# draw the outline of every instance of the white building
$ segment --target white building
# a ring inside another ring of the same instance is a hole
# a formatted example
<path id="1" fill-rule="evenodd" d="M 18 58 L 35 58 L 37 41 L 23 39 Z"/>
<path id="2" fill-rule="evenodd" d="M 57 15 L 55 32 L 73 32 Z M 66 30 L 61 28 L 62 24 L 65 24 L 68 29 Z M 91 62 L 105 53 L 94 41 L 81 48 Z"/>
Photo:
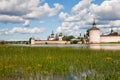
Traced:
<path id="1" fill-rule="evenodd" d="M 61 32 L 58 37 L 59 42 L 60 41 L 64 41 L 62 40 L 63 36 Z"/>
<path id="2" fill-rule="evenodd" d="M 48 38 L 48 40 L 53 41 L 53 40 L 56 41 L 54 40 L 62 41 L 63 36 L 62 33 L 58 33 L 60 34 L 58 36 L 57 33 L 55 37 L 53 30 L 51 34 Z"/>
<path id="3" fill-rule="evenodd" d="M 93 26 L 90 30 L 89 28 L 89 43 L 94 43 L 107 42 L 120 42 L 120 36 L 117 34 L 113 35 L 114 33 L 118 33 L 117 32 L 113 32 L 113 30 L 111 30 L 111 33 L 107 35 L 100 35 L 100 29 L 96 27 L 96 24 L 94 20 Z"/>
<path id="4" fill-rule="evenodd" d="M 49 36 L 48 40 L 55 40 L 54 32 L 52 31 L 51 35 Z"/>

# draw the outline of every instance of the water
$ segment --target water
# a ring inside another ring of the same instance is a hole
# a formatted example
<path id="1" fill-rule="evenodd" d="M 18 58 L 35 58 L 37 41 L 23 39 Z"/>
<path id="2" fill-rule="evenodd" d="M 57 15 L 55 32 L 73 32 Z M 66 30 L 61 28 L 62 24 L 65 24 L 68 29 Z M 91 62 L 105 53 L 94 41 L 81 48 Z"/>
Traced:
<path id="1" fill-rule="evenodd" d="M 88 76 L 89 78 L 89 80 L 94 80 L 96 76 L 97 78 L 97 80 L 103 80 L 103 77 L 96 73 L 98 72 L 95 71 L 95 70 L 85 70 L 87 71 L 80 72 L 76 74 L 72 73 L 69 75 L 58 75 L 50 73 L 45 74 L 47 75 L 43 75 L 39 73 L 38 73 L 35 75 L 31 73 L 28 75 L 24 75 L 20 74 L 22 75 L 11 77 L 13 76 L 8 77 L 4 77 L 5 79 L 0 78 L 0 80 L 88 80 Z M 101 79 L 97 77 L 100 77 L 98 76 L 102 77 Z"/>
<path id="2" fill-rule="evenodd" d="M 14 46 L 24 46 L 37 47 L 68 47 L 79 48 L 77 49 L 82 48 L 86 48 L 95 49 L 99 49 L 112 50 L 120 50 L 120 44 L 38 44 L 32 45 L 28 44 L 30 45 L 24 44 L 11 44 Z"/>
<path id="3" fill-rule="evenodd" d="M 90 44 L 89 47 L 91 49 L 99 49 L 112 50 L 120 50 L 120 44 Z"/>
<path id="4" fill-rule="evenodd" d="M 97 80 L 103 80 L 104 76 L 103 74 L 97 72 L 96 70 L 92 69 L 85 70 L 81 71 L 75 70 L 76 69 L 71 63 L 70 68 L 70 74 L 66 75 L 60 75 L 49 73 L 45 75 L 43 75 L 39 72 L 36 72 L 36 74 L 32 73 L 33 72 L 29 73 L 21 67 L 19 69 L 11 71 L 14 72 L 12 73 L 16 75 L 8 77 L 7 77 L 3 79 L 1 77 L 0 80 L 95 80 L 93 79 L 97 78 Z M 19 44 L 15 44 L 12 46 L 23 46 L 38 47 L 71 47 L 79 49 L 80 48 L 85 48 L 96 49 L 100 49 L 115 50 L 120 50 L 120 44 L 49 44 L 45 45 L 47 44 L 37 45 L 33 45 Z M 23 73 L 27 73 L 27 75 L 25 74 L 21 74 Z"/>

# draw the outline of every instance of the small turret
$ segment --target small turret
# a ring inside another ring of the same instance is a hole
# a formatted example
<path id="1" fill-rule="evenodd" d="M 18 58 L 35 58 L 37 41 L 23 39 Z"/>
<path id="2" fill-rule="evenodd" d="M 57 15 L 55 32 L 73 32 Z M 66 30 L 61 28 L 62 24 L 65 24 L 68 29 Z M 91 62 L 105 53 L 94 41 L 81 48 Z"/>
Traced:
<path id="1" fill-rule="evenodd" d="M 96 23 L 94 18 L 93 27 L 90 29 L 88 30 L 98 30 L 100 29 L 96 27 Z"/>
<path id="2" fill-rule="evenodd" d="M 51 37 L 52 38 L 54 38 L 54 32 L 52 30 Z"/>
<path id="3" fill-rule="evenodd" d="M 60 33 L 59 34 L 59 41 L 62 41 L 63 36 L 62 32 Z"/>
<path id="4" fill-rule="evenodd" d="M 55 40 L 54 32 L 52 31 L 51 35 L 48 37 L 48 40 Z"/>
<path id="5" fill-rule="evenodd" d="M 108 33 L 108 36 L 118 36 L 119 35 L 118 32 L 114 32 L 114 31 L 111 27 L 111 31 L 109 35 Z"/>
<path id="6" fill-rule="evenodd" d="M 111 34 L 114 32 L 112 28 L 111 29 Z"/>
<path id="7" fill-rule="evenodd" d="M 93 27 L 96 27 L 95 19 L 94 18 Z"/>

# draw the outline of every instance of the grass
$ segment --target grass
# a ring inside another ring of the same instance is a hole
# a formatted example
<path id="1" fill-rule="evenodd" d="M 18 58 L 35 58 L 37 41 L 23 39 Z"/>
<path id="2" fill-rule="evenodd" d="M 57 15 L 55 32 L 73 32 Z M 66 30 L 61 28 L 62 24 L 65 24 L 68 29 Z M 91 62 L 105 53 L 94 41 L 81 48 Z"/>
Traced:
<path id="1" fill-rule="evenodd" d="M 82 49 L 76 49 L 68 47 L 31 47 L 13 46 L 9 46 L 3 45 L 5 46 L 0 46 L 0 80 L 6 80 L 6 78 L 12 78 L 12 80 L 17 80 L 16 77 L 23 77 L 26 79 L 24 80 L 28 80 L 29 75 L 35 76 L 39 73 L 40 75 L 44 75 L 44 76 L 49 74 L 56 75 L 65 75 L 63 76 L 69 75 L 72 73 L 73 75 L 77 75 L 81 74 L 86 73 L 87 77 L 86 76 L 87 80 L 92 80 L 90 79 L 89 78 L 91 72 L 95 80 L 101 79 L 98 77 L 102 77 L 102 79 L 100 80 L 119 80 L 120 78 L 120 51 L 104 50 L 100 50 Z"/>
<path id="2" fill-rule="evenodd" d="M 120 42 L 102 42 L 99 44 L 120 44 Z"/>

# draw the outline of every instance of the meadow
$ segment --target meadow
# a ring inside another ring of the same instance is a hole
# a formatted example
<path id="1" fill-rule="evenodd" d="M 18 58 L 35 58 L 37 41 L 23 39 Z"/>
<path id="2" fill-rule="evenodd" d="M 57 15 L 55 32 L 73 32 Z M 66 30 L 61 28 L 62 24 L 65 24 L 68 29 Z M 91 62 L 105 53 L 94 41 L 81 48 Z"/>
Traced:
<path id="1" fill-rule="evenodd" d="M 120 80 L 120 51 L 118 50 L 98 50 L 86 49 L 82 49 L 66 47 L 29 47 L 17 46 L 13 46 L 1 45 L 0 48 L 0 80 Z"/>

